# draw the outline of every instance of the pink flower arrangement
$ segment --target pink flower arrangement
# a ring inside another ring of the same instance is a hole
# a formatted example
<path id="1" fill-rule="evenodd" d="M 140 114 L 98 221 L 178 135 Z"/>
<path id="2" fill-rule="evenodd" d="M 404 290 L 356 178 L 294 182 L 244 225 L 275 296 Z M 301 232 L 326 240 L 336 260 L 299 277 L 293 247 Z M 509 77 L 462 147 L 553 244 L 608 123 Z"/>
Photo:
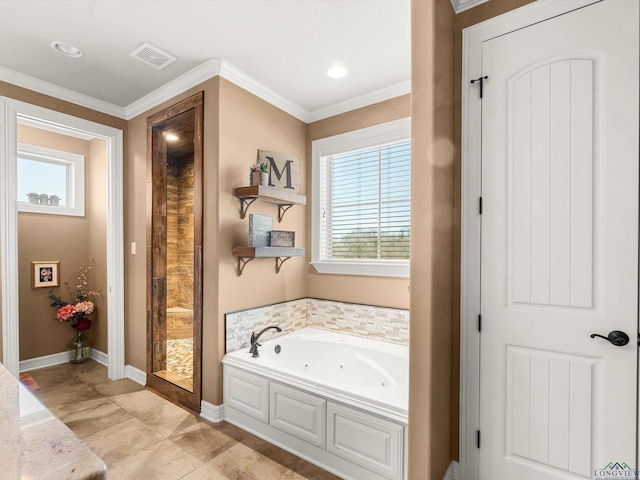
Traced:
<path id="1" fill-rule="evenodd" d="M 72 305 L 70 303 L 59 308 L 56 316 L 58 320 L 63 321 L 67 321 L 71 319 L 76 313 L 76 308 Z"/>
<path id="2" fill-rule="evenodd" d="M 75 308 L 76 312 L 82 313 L 88 315 L 93 313 L 95 309 L 93 302 L 89 301 L 84 301 L 75 305 Z"/>
<path id="3" fill-rule="evenodd" d="M 70 295 L 75 298 L 72 303 L 65 302 L 53 293 L 53 289 L 49 291 L 48 298 L 54 301 L 50 304 L 57 309 L 56 316 L 56 320 L 69 323 L 76 331 L 81 331 L 90 329 L 92 325 L 92 320 L 86 317 L 95 312 L 95 305 L 92 301 L 88 300 L 89 297 L 100 296 L 100 292 L 87 289 L 87 277 L 90 271 L 95 265 L 93 258 L 90 263 L 81 267 L 78 277 L 78 284 L 74 290 L 70 286 L 68 282 L 64 283 Z"/>

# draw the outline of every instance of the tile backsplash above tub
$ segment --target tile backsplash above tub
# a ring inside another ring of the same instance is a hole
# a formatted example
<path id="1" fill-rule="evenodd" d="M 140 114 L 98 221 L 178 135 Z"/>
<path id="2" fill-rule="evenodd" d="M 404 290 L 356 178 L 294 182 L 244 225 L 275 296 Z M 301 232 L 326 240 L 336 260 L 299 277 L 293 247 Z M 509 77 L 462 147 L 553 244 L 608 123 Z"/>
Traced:
<path id="1" fill-rule="evenodd" d="M 277 325 L 286 333 L 306 326 L 393 343 L 408 345 L 409 339 L 409 310 L 347 303 L 309 298 L 302 299 L 225 314 L 226 334 L 226 351 L 229 352 L 249 347 L 251 332 L 258 332 L 269 325 Z M 265 339 L 281 334 L 271 330 L 262 335 L 261 339 Z"/>
<path id="2" fill-rule="evenodd" d="M 306 326 L 392 343 L 408 345 L 409 341 L 409 311 L 407 310 L 339 302 L 316 299 L 307 299 L 307 319 Z"/>

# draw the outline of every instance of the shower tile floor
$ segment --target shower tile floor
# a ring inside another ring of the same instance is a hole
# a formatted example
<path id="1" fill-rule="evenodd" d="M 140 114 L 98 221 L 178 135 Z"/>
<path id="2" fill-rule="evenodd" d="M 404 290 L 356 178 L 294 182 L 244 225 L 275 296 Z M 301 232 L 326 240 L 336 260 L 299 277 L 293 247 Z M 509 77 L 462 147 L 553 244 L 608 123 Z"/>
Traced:
<path id="1" fill-rule="evenodd" d="M 192 383 L 193 379 L 193 341 L 192 337 L 187 339 L 167 340 L 167 370 L 172 373 L 181 377 L 188 383 Z"/>
<path id="2" fill-rule="evenodd" d="M 340 478 L 323 470 L 228 423 L 211 423 L 175 405 L 128 379 L 114 381 L 108 380 L 106 367 L 91 360 L 81 364 L 63 364 L 28 372 L 41 388 L 33 393 L 108 465 L 107 480 L 114 480 L 316 480 L 340 480 Z"/>

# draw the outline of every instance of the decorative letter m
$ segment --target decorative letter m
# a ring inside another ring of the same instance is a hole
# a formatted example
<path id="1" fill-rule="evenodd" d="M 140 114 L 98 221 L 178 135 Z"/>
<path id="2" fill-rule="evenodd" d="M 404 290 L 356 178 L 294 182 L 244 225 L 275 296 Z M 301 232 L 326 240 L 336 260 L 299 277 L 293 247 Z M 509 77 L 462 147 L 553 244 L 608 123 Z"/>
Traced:
<path id="1" fill-rule="evenodd" d="M 276 186 L 272 181 L 272 175 L 276 175 L 275 176 L 279 182 L 283 174 L 286 170 L 286 186 L 283 188 L 294 189 L 292 183 L 291 164 L 294 162 L 291 160 L 287 160 L 283 168 L 282 172 L 279 170 L 277 165 L 273 158 L 267 156 L 266 158 L 268 159 L 270 164 L 269 181 L 268 186 Z"/>

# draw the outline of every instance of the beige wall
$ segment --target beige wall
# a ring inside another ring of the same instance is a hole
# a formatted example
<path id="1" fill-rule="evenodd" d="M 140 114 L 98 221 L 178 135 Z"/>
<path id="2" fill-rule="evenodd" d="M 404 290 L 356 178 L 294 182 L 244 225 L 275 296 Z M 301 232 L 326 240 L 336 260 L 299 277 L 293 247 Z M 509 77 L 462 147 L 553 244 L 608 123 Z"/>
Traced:
<path id="1" fill-rule="evenodd" d="M 412 5 L 412 191 L 411 285 L 409 433 L 409 479 L 442 479 L 451 458 L 451 404 L 458 400 L 452 398 L 452 372 L 451 357 L 452 345 L 454 260 L 453 243 L 454 176 L 453 57 L 453 29 L 454 15 L 448 0 L 413 0 Z"/>
<path id="2" fill-rule="evenodd" d="M 307 264 L 307 295 L 316 298 L 397 308 L 409 308 L 409 279 L 402 278 L 363 276 L 320 274 L 311 266 Z M 308 164 L 307 183 L 308 187 L 308 201 L 311 208 L 311 141 L 372 126 L 410 116 L 410 95 L 406 95 L 312 123 L 307 126 L 307 139 L 306 156 Z M 310 214 L 307 223 L 307 232 L 311 232 Z M 306 246 L 310 254 L 310 241 Z"/>
<path id="3" fill-rule="evenodd" d="M 4 96 L 10 98 L 22 101 L 89 120 L 123 130 L 126 130 L 126 121 L 118 118 L 75 105 L 65 101 L 57 99 L 4 82 L 0 82 L 0 96 Z M 2 354 L 2 349 L 1 328 L 0 331 L 0 359 Z"/>
<path id="4" fill-rule="evenodd" d="M 258 149 L 294 154 L 301 162 L 301 194 L 308 195 L 309 189 L 306 183 L 306 127 L 304 123 L 225 80 L 220 80 L 220 135 L 218 176 L 219 194 L 219 228 L 216 236 L 219 252 L 218 357 L 214 360 L 218 366 L 218 380 L 210 400 L 219 405 L 222 401 L 221 366 L 218 362 L 224 354 L 224 313 L 300 298 L 306 295 L 305 275 L 309 259 L 308 247 L 306 257 L 292 258 L 283 265 L 279 274 L 275 273 L 275 259 L 256 259 L 246 266 L 242 276 L 238 276 L 236 270 L 236 258 L 230 253 L 234 245 L 247 245 L 248 229 L 248 217 L 241 221 L 239 214 L 239 200 L 232 195 L 233 188 L 248 185 L 249 166 L 256 162 Z M 308 206 L 294 206 L 285 215 L 282 223 L 278 223 L 278 212 L 274 205 L 256 201 L 248 212 L 271 216 L 274 228 L 296 231 L 296 246 L 308 246 L 306 227 Z"/>
<path id="5" fill-rule="evenodd" d="M 106 146 L 103 140 L 88 141 L 20 125 L 18 129 L 18 142 L 79 154 L 85 156 L 86 216 L 82 217 L 18 213 L 18 246 L 20 333 L 20 361 L 65 351 L 73 335 L 70 325 L 55 323 L 55 309 L 51 307 L 47 288 L 31 289 L 31 261 L 60 260 L 60 287 L 54 289 L 54 293 L 66 301 L 73 301 L 63 282 L 76 286 L 78 272 L 82 264 L 87 264 L 92 257 L 96 259 L 96 268 L 91 272 L 90 287 L 106 292 L 106 175 Z M 97 312 L 93 317 L 94 325 L 91 330 L 91 338 L 94 346 L 107 354 L 107 322 L 106 301 L 102 298 L 96 298 Z"/>
<path id="6" fill-rule="evenodd" d="M 460 209 L 461 82 L 462 48 L 461 35 L 462 29 L 526 4 L 532 0 L 494 0 L 453 16 L 449 0 L 412 0 L 412 87 L 413 163 L 412 178 L 428 178 L 427 196 L 414 190 L 412 212 L 421 211 L 421 216 L 413 215 L 412 250 L 412 271 L 410 377 L 410 479 L 441 479 L 451 458 L 458 461 L 459 395 Z M 413 248 L 416 243 L 423 245 L 422 249 Z"/>
<path id="7" fill-rule="evenodd" d="M 146 117 L 201 90 L 205 91 L 204 150 L 204 220 L 203 379 L 203 400 L 217 405 L 222 402 L 222 373 L 220 361 L 224 353 L 224 313 L 299 298 L 305 295 L 305 258 L 293 258 L 286 263 L 279 274 L 275 274 L 275 259 L 258 259 L 249 264 L 240 278 L 236 271 L 236 259 L 231 252 L 234 245 L 247 245 L 248 218 L 241 220 L 239 214 L 239 200 L 232 195 L 235 187 L 247 185 L 249 168 L 256 161 L 258 148 L 295 154 L 303 163 L 305 158 L 305 124 L 229 82 L 216 77 L 195 88 L 129 121 L 129 144 L 125 177 L 125 241 L 127 253 L 131 242 L 136 241 L 138 252 L 145 252 L 146 158 Z M 146 357 L 146 260 L 144 254 L 126 256 L 126 275 L 127 283 L 126 316 L 128 320 L 126 336 L 126 363 L 145 371 Z M 281 224 L 277 224 L 277 207 L 256 201 L 249 212 L 272 216 L 279 229 L 296 231 L 298 245 L 306 245 L 306 207 L 292 207 Z M 300 190 L 305 193 L 306 185 Z"/>

